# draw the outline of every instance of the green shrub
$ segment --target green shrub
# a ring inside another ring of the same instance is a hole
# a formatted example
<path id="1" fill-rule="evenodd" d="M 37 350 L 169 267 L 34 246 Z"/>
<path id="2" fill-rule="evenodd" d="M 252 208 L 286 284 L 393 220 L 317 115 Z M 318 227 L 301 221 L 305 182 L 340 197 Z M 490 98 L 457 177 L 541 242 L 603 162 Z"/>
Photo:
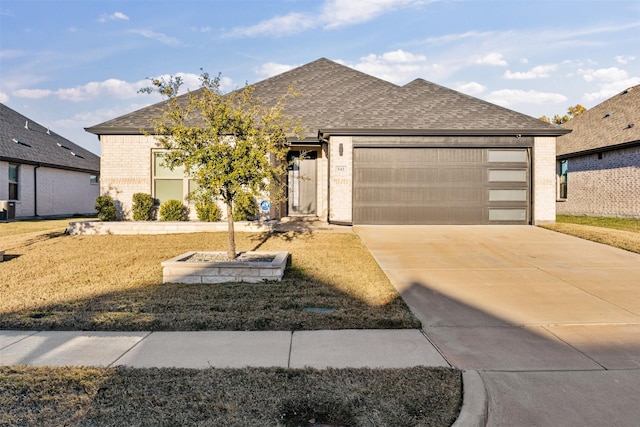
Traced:
<path id="1" fill-rule="evenodd" d="M 207 222 L 215 222 L 220 221 L 221 217 L 221 211 L 218 205 L 213 201 L 205 201 L 201 200 L 195 203 L 196 213 L 199 220 Z"/>
<path id="2" fill-rule="evenodd" d="M 142 193 L 135 193 L 133 196 L 133 204 L 132 208 L 133 212 L 133 219 L 136 221 L 151 221 L 155 219 L 155 201 L 150 194 Z"/>
<path id="3" fill-rule="evenodd" d="M 186 208 L 181 201 L 175 200 L 168 200 L 160 206 L 160 221 L 187 221 L 187 215 Z"/>
<path id="4" fill-rule="evenodd" d="M 97 214 L 98 218 L 104 221 L 116 221 L 116 208 L 111 197 L 106 195 L 104 196 L 98 196 L 95 201 L 95 207 Z"/>
<path id="5" fill-rule="evenodd" d="M 248 193 L 242 193 L 237 196 L 235 200 L 233 212 L 233 217 L 234 221 L 244 221 L 256 219 L 259 215 L 259 207 L 257 203 L 252 195 Z"/>

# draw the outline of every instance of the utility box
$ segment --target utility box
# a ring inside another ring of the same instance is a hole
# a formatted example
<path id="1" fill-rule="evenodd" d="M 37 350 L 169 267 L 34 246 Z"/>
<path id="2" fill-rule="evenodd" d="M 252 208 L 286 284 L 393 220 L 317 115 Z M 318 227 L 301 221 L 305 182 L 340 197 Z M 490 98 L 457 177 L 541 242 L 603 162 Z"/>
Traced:
<path id="1" fill-rule="evenodd" d="M 0 201 L 0 220 L 11 220 L 15 219 L 15 202 L 13 201 Z"/>

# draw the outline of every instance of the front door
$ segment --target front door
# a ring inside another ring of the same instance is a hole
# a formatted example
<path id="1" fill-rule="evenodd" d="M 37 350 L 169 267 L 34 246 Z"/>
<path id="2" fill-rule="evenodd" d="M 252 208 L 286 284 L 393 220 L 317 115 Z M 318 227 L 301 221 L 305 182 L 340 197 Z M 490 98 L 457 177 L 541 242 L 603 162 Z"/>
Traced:
<path id="1" fill-rule="evenodd" d="M 316 175 L 317 151 L 290 151 L 287 158 L 288 162 L 288 179 L 287 183 L 288 187 L 288 215 L 316 215 L 316 210 L 317 190 Z"/>

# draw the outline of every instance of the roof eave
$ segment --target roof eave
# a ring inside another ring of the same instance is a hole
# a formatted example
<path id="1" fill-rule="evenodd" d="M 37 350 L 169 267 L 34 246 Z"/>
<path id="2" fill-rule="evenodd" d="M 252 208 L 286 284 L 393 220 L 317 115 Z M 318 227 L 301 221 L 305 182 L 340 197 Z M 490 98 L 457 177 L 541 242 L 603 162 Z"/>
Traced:
<path id="1" fill-rule="evenodd" d="M 639 146 L 640 146 L 640 140 L 636 140 L 619 144 L 600 147 L 590 149 L 581 151 L 561 154 L 559 154 L 555 157 L 559 160 L 562 160 L 571 158 L 600 153 Z"/>
<path id="2" fill-rule="evenodd" d="M 338 136 L 443 136 L 507 136 L 511 135 L 518 136 L 559 136 L 570 133 L 572 130 L 558 128 L 550 129 L 363 129 L 341 128 L 319 130 L 319 136 L 325 139 L 333 135 Z"/>
<path id="3" fill-rule="evenodd" d="M 84 130 L 88 132 L 99 136 L 100 135 L 142 135 L 146 133 L 153 133 L 155 130 L 152 128 L 145 128 L 123 127 L 111 127 L 96 126 L 92 127 L 84 128 Z"/>

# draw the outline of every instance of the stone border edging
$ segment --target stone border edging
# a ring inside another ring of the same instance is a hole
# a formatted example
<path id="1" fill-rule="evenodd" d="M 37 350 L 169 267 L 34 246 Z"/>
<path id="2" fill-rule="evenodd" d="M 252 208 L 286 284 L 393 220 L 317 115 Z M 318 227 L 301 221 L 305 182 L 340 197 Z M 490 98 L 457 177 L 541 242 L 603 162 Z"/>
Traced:
<path id="1" fill-rule="evenodd" d="M 104 222 L 99 220 L 91 221 L 69 222 L 68 234 L 73 235 L 103 235 L 108 234 L 127 235 L 150 234 L 169 234 L 186 233 L 227 231 L 228 227 L 227 222 L 220 222 L 178 221 L 174 222 L 152 221 L 124 221 Z M 234 223 L 235 231 L 242 231 L 257 232 L 272 231 L 277 223 L 277 221 L 267 221 L 257 222 L 247 221 Z"/>
<path id="2" fill-rule="evenodd" d="M 488 396 L 482 379 L 480 375 L 477 371 L 463 371 L 463 404 L 459 416 L 451 427 L 485 427 L 488 420 Z"/>

